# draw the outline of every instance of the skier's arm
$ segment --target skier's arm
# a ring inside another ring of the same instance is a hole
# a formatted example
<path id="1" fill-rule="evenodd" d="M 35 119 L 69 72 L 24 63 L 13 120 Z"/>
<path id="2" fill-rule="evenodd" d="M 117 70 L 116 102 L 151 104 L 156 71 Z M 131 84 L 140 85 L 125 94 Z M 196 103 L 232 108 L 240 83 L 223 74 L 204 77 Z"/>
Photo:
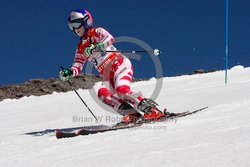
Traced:
<path id="1" fill-rule="evenodd" d="M 94 30 L 90 32 L 95 39 L 96 40 L 96 44 L 90 44 L 87 48 L 86 46 L 85 53 L 83 53 L 87 56 L 93 56 L 94 52 L 96 52 L 105 51 L 107 47 L 113 44 L 114 42 L 114 37 L 107 31 L 103 28 L 99 28 L 101 27 L 94 29 L 92 29 Z"/>
<path id="2" fill-rule="evenodd" d="M 81 73 L 79 72 L 81 72 L 84 65 L 87 59 L 87 57 L 82 53 L 81 52 L 79 49 L 79 46 L 78 49 L 77 48 L 73 64 L 71 68 L 73 71 L 73 76 L 75 76 L 79 74 Z"/>
<path id="3" fill-rule="evenodd" d="M 103 28 L 96 28 L 96 35 L 98 39 L 98 43 L 102 43 L 103 44 L 103 48 L 106 48 L 114 43 L 114 37 L 107 31 Z"/>

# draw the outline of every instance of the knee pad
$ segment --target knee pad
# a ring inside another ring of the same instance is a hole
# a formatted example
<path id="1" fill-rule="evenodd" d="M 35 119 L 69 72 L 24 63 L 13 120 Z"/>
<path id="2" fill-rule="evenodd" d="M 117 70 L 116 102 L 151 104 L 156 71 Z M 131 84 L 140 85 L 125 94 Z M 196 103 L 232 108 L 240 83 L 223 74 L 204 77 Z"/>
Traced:
<path id="1" fill-rule="evenodd" d="M 130 86 L 124 85 L 117 87 L 116 90 L 118 94 L 125 94 L 130 93 Z"/>
<path id="2" fill-rule="evenodd" d="M 98 96 L 99 98 L 104 97 L 106 97 L 111 96 L 111 95 L 107 88 L 100 88 L 98 91 Z"/>

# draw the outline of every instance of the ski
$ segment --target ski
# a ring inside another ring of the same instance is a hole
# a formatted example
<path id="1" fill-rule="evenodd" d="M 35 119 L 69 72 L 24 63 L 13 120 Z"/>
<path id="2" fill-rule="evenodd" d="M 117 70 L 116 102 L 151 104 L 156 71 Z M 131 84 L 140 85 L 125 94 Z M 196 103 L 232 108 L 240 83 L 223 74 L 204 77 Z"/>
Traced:
<path id="1" fill-rule="evenodd" d="M 95 129 L 88 129 L 84 128 L 84 127 L 74 132 L 65 132 L 58 130 L 54 133 L 56 133 L 56 137 L 57 139 L 74 137 L 82 135 L 88 135 L 92 134 L 101 133 L 109 131 L 113 131 L 117 130 L 124 129 L 134 128 L 142 125 L 148 123 L 159 122 L 163 122 L 169 120 L 177 119 L 181 117 L 185 117 L 185 116 L 194 114 L 200 111 L 207 109 L 209 107 L 205 107 L 192 111 L 188 111 L 165 116 L 158 119 L 146 120 L 142 120 L 136 123 L 124 124 L 119 124 L 121 123 L 115 124 L 117 125 L 103 127 Z"/>

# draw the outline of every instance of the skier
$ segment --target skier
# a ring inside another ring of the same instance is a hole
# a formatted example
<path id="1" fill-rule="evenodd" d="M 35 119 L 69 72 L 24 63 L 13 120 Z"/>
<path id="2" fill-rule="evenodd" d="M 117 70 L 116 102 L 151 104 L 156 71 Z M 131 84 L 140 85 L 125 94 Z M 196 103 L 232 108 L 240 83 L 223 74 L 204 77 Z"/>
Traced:
<path id="1" fill-rule="evenodd" d="M 117 51 L 113 44 L 114 42 L 114 37 L 107 31 L 103 28 L 99 27 L 95 28 L 93 26 L 93 19 L 90 13 L 83 9 L 79 9 L 71 12 L 68 18 L 68 25 L 71 30 L 80 37 L 80 41 L 78 44 L 76 51 L 73 65 L 69 68 L 62 69 L 59 74 L 61 81 L 67 81 L 71 77 L 78 75 L 81 72 L 84 65 L 87 60 L 92 62 L 97 70 L 99 72 L 103 79 L 102 85 L 98 91 L 98 96 L 101 101 L 107 105 L 112 107 L 116 111 L 123 116 L 122 121 L 126 123 L 133 122 L 142 117 L 142 116 L 136 109 L 144 112 L 143 119 L 152 119 L 159 118 L 166 115 L 157 108 L 157 103 L 150 99 L 143 96 L 139 93 L 136 93 L 131 90 L 130 86 L 133 74 L 133 68 L 130 60 L 119 52 L 104 52 L 107 51 Z"/>

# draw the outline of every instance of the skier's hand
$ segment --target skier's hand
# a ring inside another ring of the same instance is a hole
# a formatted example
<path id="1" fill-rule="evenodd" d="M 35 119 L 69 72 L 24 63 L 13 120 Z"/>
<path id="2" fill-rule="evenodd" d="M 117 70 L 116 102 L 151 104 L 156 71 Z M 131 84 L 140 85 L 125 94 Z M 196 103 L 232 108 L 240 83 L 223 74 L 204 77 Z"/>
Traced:
<path id="1" fill-rule="evenodd" d="M 85 54 L 88 56 L 92 56 L 93 52 L 96 48 L 97 47 L 93 44 L 90 44 L 89 46 L 85 48 Z"/>
<path id="2" fill-rule="evenodd" d="M 88 56 L 92 56 L 94 52 L 101 52 L 104 48 L 104 44 L 101 42 L 97 43 L 96 45 L 92 44 L 91 44 L 87 47 L 85 49 L 85 54 Z"/>
<path id="3" fill-rule="evenodd" d="M 102 42 L 100 42 L 96 44 L 96 48 L 95 51 L 99 51 L 99 52 L 103 51 L 104 47 L 104 43 Z"/>
<path id="4" fill-rule="evenodd" d="M 65 68 L 61 70 L 59 74 L 59 76 L 62 81 L 66 81 L 71 77 L 73 76 L 73 70 L 70 68 Z"/>

